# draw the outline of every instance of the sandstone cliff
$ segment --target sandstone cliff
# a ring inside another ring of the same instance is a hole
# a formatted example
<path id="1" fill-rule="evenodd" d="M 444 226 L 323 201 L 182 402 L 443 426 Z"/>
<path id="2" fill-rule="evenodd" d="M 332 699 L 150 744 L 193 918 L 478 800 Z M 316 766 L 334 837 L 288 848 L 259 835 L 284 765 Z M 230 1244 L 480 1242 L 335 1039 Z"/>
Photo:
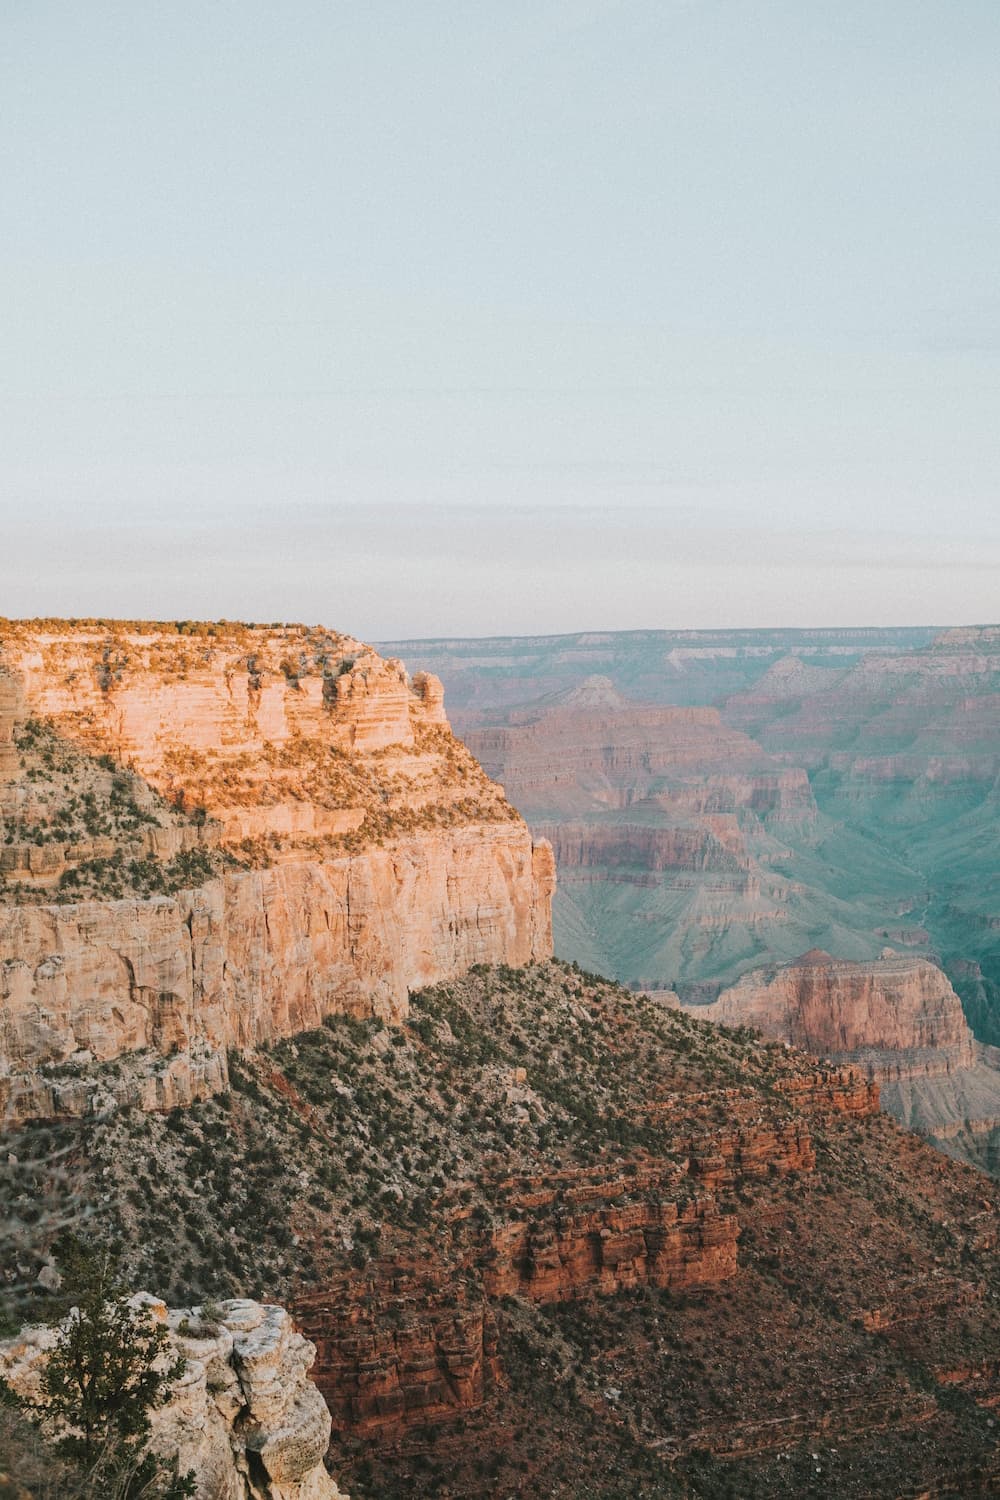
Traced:
<path id="1" fill-rule="evenodd" d="M 695 1008 L 699 1017 L 731 1026 L 746 1025 L 812 1053 L 854 1064 L 880 1083 L 882 1105 L 902 1123 L 932 1138 L 942 1149 L 996 1172 L 1000 1163 L 1000 1052 L 975 1042 L 958 997 L 944 973 L 929 961 L 886 951 L 879 960 L 847 963 L 815 950 L 791 965 L 749 972 L 714 1003 Z"/>
<path id="2" fill-rule="evenodd" d="M 168 1328 L 170 1357 L 182 1356 L 187 1364 L 167 1405 L 152 1412 L 151 1446 L 166 1458 L 177 1458 L 179 1473 L 194 1472 L 198 1495 L 206 1500 L 347 1500 L 327 1473 L 323 1461 L 330 1439 L 331 1419 L 325 1401 L 306 1375 L 315 1358 L 315 1347 L 294 1330 L 289 1314 L 282 1307 L 247 1301 L 228 1301 L 210 1319 L 202 1308 L 168 1310 L 160 1300 L 139 1293 L 132 1305 L 148 1308 L 151 1317 Z M 49 1327 L 27 1327 L 16 1337 L 0 1343 L 0 1372 L 19 1395 L 37 1399 L 39 1378 L 57 1333 Z"/>
<path id="3" fill-rule="evenodd" d="M 793 964 L 747 973 L 712 1004 L 697 1008 L 699 1017 L 729 1025 L 746 1025 L 812 1053 L 862 1065 L 871 1077 L 886 1081 L 902 1078 L 935 1077 L 975 1066 L 975 1045 L 957 996 L 944 973 L 929 961 L 886 951 L 880 959 L 866 962 L 839 961 L 815 949 Z"/>
<path id="4" fill-rule="evenodd" d="M 102 1095 L 165 1108 L 224 1086 L 227 1052 L 311 1026 L 337 1011 L 399 1019 L 406 1012 L 408 989 L 460 974 L 478 961 L 522 964 L 551 953 L 552 857 L 447 727 L 439 682 L 423 674 L 410 683 L 402 666 L 329 632 L 289 628 L 68 625 L 4 625 L 0 686 L 0 903 L 0 1115 L 76 1113 L 94 1099 L 94 1068 L 125 1059 L 101 1078 Z"/>

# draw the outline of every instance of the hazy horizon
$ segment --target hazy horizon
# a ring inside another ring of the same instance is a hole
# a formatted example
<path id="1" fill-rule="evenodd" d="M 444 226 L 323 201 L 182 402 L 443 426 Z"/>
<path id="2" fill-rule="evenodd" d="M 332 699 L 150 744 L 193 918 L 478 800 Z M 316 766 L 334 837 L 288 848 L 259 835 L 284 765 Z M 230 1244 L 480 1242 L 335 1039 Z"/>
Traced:
<path id="1" fill-rule="evenodd" d="M 1000 207 L 992 187 L 1000 119 L 1000 9 L 981 0 L 819 8 L 778 0 L 522 0 L 491 13 L 453 3 L 202 7 L 183 1 L 165 11 L 99 0 L 6 9 L 0 19 L 0 137 L 7 177 L 0 259 L 0 570 L 3 614 L 319 619 L 370 640 L 658 628 L 775 628 L 964 623 L 996 617 L 1000 565 Z"/>

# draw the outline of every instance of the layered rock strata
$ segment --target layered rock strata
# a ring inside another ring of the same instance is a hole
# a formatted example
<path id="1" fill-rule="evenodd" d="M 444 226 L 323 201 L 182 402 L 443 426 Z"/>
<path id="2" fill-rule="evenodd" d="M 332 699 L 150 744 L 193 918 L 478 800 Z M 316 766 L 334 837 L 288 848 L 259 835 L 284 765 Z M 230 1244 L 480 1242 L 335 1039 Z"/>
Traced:
<path id="1" fill-rule="evenodd" d="M 885 941 L 943 964 L 978 1040 L 1000 1045 L 1000 930 L 995 850 L 1000 819 L 998 727 L 1000 723 L 1000 633 L 995 625 L 945 630 L 883 630 L 588 633 L 574 636 L 409 642 L 406 659 L 444 677 L 455 722 L 482 753 L 536 829 L 560 823 L 558 862 L 563 875 L 556 901 L 557 947 L 586 966 L 650 988 L 676 987 L 688 999 L 711 999 L 766 958 L 787 963 L 814 945 L 855 961 L 875 958 Z M 701 826 L 703 811 L 726 817 L 752 867 L 745 883 L 722 867 L 715 831 Z M 660 868 L 647 868 L 648 830 L 677 827 L 684 836 L 671 848 L 653 847 Z M 713 729 L 708 704 L 717 706 L 723 723 Z M 670 704 L 657 723 L 653 704 Z M 665 784 L 655 786 L 657 762 Z"/>
<path id="2" fill-rule="evenodd" d="M 467 730 L 467 743 L 506 787 L 537 834 L 552 842 L 560 878 L 555 910 L 558 946 L 589 967 L 650 989 L 678 986 L 691 998 L 708 978 L 712 995 L 766 945 L 785 957 L 798 950 L 795 928 L 811 931 L 814 894 L 794 874 L 794 849 L 808 848 L 822 837 L 813 792 L 804 769 L 779 763 L 743 732 L 726 725 L 716 708 L 628 702 L 607 678 L 590 678 L 573 690 L 505 711 L 503 721 Z"/>
<path id="3" fill-rule="evenodd" d="M 554 861 L 446 726 L 440 684 L 424 673 L 410 682 L 403 668 L 343 637 L 305 629 L 70 625 L 54 624 L 0 629 L 6 678 L 0 679 L 0 734 L 9 776 L 0 801 L 0 831 L 12 870 L 0 893 L 0 1116 L 76 1113 L 94 1101 L 93 1067 L 108 1064 L 98 1094 L 155 1108 L 189 1101 L 226 1084 L 225 1052 L 316 1025 L 331 1012 L 403 1017 L 410 989 L 460 974 L 476 963 L 523 964 L 550 954 Z M 105 843 L 73 842 L 80 817 Z M 13 721 L 33 715 L 19 752 Z M 73 900 L 82 883 L 93 899 Z"/>
<path id="4" fill-rule="evenodd" d="M 946 1075 L 973 1067 L 977 1061 L 975 1043 L 963 1015 L 960 1001 L 942 970 L 924 959 L 885 951 L 880 959 L 867 962 L 838 961 L 815 949 L 793 964 L 749 972 L 711 1004 L 696 1009 L 701 1018 L 729 1025 L 747 1025 L 813 1054 L 855 1063 L 881 1082 Z"/>
<path id="5" fill-rule="evenodd" d="M 323 1462 L 330 1436 L 332 1418 L 320 1393 L 306 1375 L 315 1358 L 315 1348 L 297 1332 L 283 1307 L 247 1301 L 226 1301 L 210 1319 L 205 1308 L 168 1310 L 161 1301 L 140 1293 L 132 1304 L 169 1330 L 168 1351 L 186 1362 L 168 1404 L 152 1412 L 151 1446 L 166 1459 L 177 1459 L 179 1473 L 193 1473 L 197 1495 L 217 1500 L 347 1500 L 325 1469 Z M 30 1327 L 0 1345 L 0 1371 L 19 1395 L 38 1400 L 40 1375 L 58 1334 L 50 1327 Z"/>
<path id="6" fill-rule="evenodd" d="M 452 1234 L 469 1240 L 460 1266 L 401 1260 L 375 1263 L 361 1276 L 341 1276 L 295 1302 L 295 1316 L 318 1349 L 314 1378 L 331 1408 L 335 1438 L 395 1442 L 416 1427 L 448 1423 L 487 1404 L 504 1380 L 493 1306 L 497 1298 L 516 1297 L 543 1307 L 634 1293 L 643 1287 L 683 1294 L 721 1286 L 738 1276 L 739 1221 L 718 1195 L 746 1191 L 747 1185 L 814 1172 L 815 1164 L 809 1117 L 862 1119 L 878 1113 L 878 1089 L 851 1068 L 829 1073 L 790 1073 L 778 1081 L 797 1112 L 793 1119 L 697 1133 L 677 1140 L 687 1153 L 676 1166 L 642 1156 L 623 1163 L 615 1176 L 594 1167 L 498 1181 L 490 1192 L 498 1223 L 480 1234 L 462 1213 L 452 1214 Z M 735 1119 L 746 1113 L 747 1100 L 734 1089 L 729 1102 Z M 701 1102 L 689 1099 L 681 1113 L 688 1121 Z M 653 1115 L 665 1119 L 667 1104 Z"/>
<path id="7" fill-rule="evenodd" d="M 625 810 L 669 784 L 698 778 L 690 793 L 708 809 L 725 810 L 752 800 L 754 775 L 773 777 L 774 769 L 751 738 L 725 726 L 714 708 L 665 707 L 627 702 L 606 679 L 594 678 L 567 694 L 510 711 L 504 724 L 467 730 L 465 740 L 487 768 L 501 780 L 518 805 L 530 816 L 579 813 L 584 810 Z M 706 793 L 703 776 L 708 765 L 723 778 Z"/>
<path id="8" fill-rule="evenodd" d="M 19 759 L 14 742 L 14 731 L 23 711 L 23 693 L 19 679 L 0 669 L 0 783 L 15 778 L 19 768 Z"/>
<path id="9" fill-rule="evenodd" d="M 815 1054 L 856 1065 L 879 1089 L 883 1106 L 904 1124 L 931 1137 L 943 1149 L 996 1173 L 1000 1159 L 1000 1051 L 976 1042 L 963 1014 L 961 1002 L 942 970 L 926 960 L 885 951 L 880 959 L 862 963 L 837 960 L 815 950 L 793 964 L 748 973 L 714 1003 L 693 1008 L 700 1017 L 731 1026 L 747 1026 Z"/>

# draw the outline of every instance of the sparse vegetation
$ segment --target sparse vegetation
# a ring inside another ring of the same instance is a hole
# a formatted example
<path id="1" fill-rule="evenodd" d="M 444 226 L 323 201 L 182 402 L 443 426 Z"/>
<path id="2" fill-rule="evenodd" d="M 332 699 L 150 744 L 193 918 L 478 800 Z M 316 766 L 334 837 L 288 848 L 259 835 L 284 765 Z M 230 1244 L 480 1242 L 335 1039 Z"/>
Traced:
<path id="1" fill-rule="evenodd" d="M 89 1247 L 67 1234 L 53 1248 L 60 1279 L 59 1295 L 53 1298 L 56 1336 L 42 1368 L 37 1398 L 22 1394 L 0 1378 L 0 1402 L 35 1428 L 42 1441 L 41 1450 L 25 1441 L 24 1426 L 13 1419 L 7 1435 L 19 1467 L 23 1464 L 33 1481 L 40 1462 L 55 1479 L 61 1500 L 181 1500 L 196 1493 L 192 1475 L 178 1475 L 176 1466 L 147 1449 L 151 1412 L 165 1404 L 184 1369 L 184 1360 L 164 1361 L 166 1330 L 153 1320 L 148 1310 L 133 1305 L 119 1275 L 117 1254 L 109 1247 Z"/>
<path id="2" fill-rule="evenodd" d="M 755 1130 L 795 1119 L 793 1098 L 781 1086 L 802 1062 L 746 1032 L 727 1033 L 563 964 L 489 969 L 415 995 L 403 1028 L 344 1016 L 231 1063 L 232 1093 L 162 1116 L 120 1111 L 109 1118 L 26 1126 L 8 1137 L 12 1161 L 0 1164 L 0 1197 L 11 1225 L 6 1302 L 21 1319 L 37 1294 L 32 1283 L 56 1222 L 124 1240 L 130 1284 L 153 1286 L 176 1304 L 240 1294 L 325 1305 L 339 1279 L 368 1288 L 364 1317 L 402 1335 L 418 1315 L 416 1303 L 375 1291 L 388 1267 L 423 1263 L 466 1310 L 484 1297 L 473 1248 L 531 1213 L 557 1224 L 582 1180 L 616 1184 L 620 1209 L 642 1200 L 649 1162 L 672 1178 L 678 1203 L 699 1191 L 685 1164 L 744 1122 Z M 926 1353 L 928 1329 L 942 1368 L 979 1368 L 1000 1336 L 1000 1281 L 985 1243 L 998 1218 L 996 1189 L 970 1170 L 949 1163 L 886 1119 L 809 1118 L 818 1170 L 802 1175 L 736 1176 L 720 1200 L 741 1222 L 739 1278 L 711 1289 L 664 1293 L 650 1288 L 542 1308 L 513 1296 L 493 1304 L 505 1378 L 484 1409 L 442 1426 L 416 1427 L 393 1454 L 344 1434 L 333 1469 L 355 1495 L 509 1494 L 788 1497 L 811 1493 L 803 1461 L 822 1406 L 836 1424 L 822 1441 L 824 1472 L 843 1497 L 900 1491 L 899 1475 L 930 1472 L 950 1455 L 991 1452 L 986 1412 L 961 1384 L 941 1399 Z M 731 1433 L 747 1444 L 747 1454 L 720 1458 Z M 773 1429 L 781 1442 L 758 1445 Z"/>

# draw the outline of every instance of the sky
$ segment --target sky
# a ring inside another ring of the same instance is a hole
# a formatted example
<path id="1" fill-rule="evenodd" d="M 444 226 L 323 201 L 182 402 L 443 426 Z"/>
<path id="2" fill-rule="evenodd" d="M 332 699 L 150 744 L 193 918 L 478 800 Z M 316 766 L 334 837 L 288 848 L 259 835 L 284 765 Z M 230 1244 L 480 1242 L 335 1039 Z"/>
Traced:
<path id="1" fill-rule="evenodd" d="M 283 619 L 325 623 L 367 639 L 594 629 L 970 623 L 1000 618 L 1000 5 L 990 0 L 467 0 L 299 0 L 291 6 L 236 0 L 0 3 L 0 614 Z"/>

